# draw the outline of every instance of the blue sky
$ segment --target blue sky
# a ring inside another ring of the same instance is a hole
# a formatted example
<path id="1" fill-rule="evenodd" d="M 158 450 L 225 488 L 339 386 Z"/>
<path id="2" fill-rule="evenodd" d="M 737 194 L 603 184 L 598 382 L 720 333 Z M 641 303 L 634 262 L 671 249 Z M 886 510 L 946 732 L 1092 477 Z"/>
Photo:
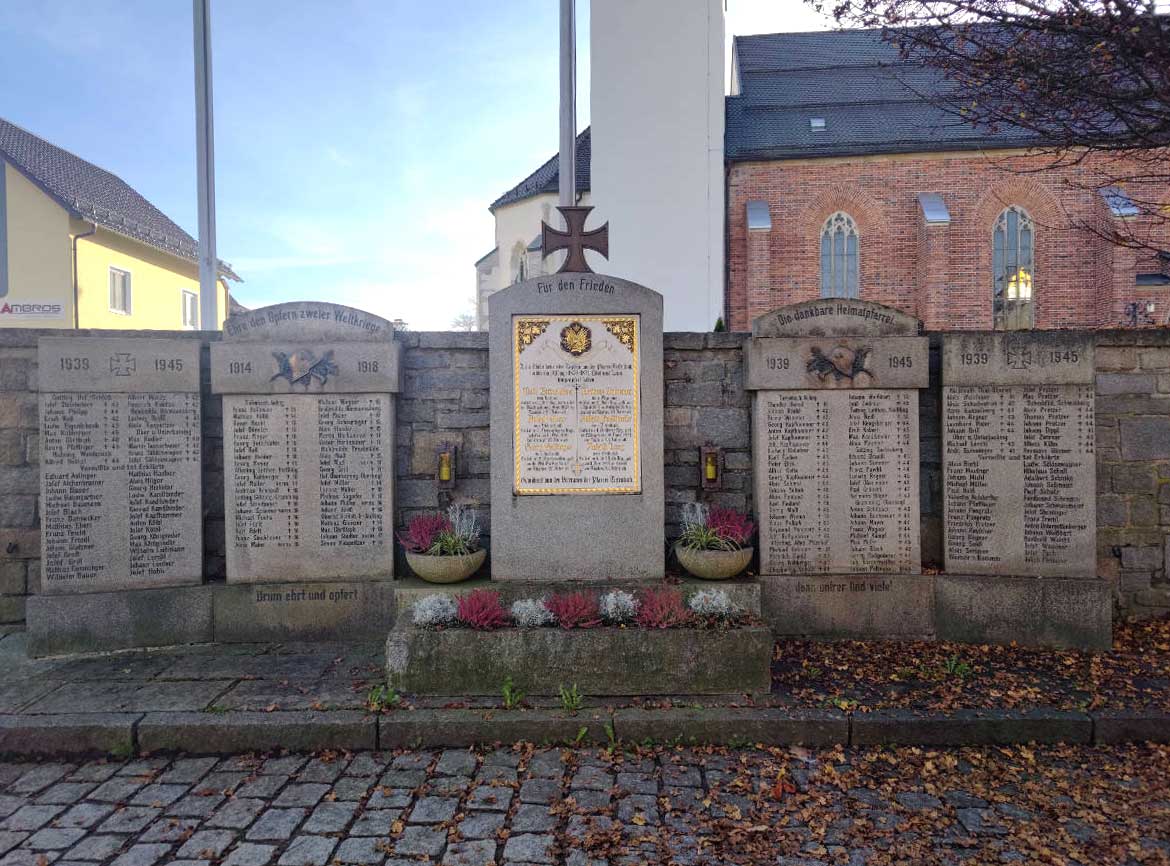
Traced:
<path id="1" fill-rule="evenodd" d="M 493 225 L 487 204 L 557 151 L 557 1 L 547 0 L 212 0 L 219 254 L 245 277 L 235 295 L 249 306 L 306 298 L 350 304 L 423 328 L 445 328 L 456 314 L 471 310 L 475 260 L 493 246 Z M 196 230 L 191 3 L 187 0 L 90 0 L 82 6 L 62 0 L 5 0 L 0 6 L 0 115 L 119 175 L 189 231 Z M 729 29 L 738 33 L 820 29 L 820 19 L 799 0 L 730 0 Z M 588 2 L 579 0 L 581 51 L 579 121 L 588 123 Z"/>

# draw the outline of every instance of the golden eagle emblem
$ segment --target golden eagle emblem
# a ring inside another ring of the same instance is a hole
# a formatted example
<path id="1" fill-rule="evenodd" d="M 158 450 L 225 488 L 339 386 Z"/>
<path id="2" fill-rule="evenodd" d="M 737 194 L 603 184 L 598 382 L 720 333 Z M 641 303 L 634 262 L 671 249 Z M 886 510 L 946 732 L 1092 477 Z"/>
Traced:
<path id="1" fill-rule="evenodd" d="M 561 348 L 576 358 L 592 349 L 592 333 L 590 329 L 579 322 L 573 322 L 561 331 Z"/>

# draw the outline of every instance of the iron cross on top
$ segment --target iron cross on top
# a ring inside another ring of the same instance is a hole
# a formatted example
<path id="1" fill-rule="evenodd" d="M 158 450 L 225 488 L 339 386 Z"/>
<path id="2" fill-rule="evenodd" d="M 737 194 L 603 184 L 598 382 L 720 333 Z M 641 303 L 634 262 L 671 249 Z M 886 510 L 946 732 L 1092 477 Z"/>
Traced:
<path id="1" fill-rule="evenodd" d="M 590 231 L 585 231 L 585 224 L 592 207 L 575 206 L 571 207 L 558 207 L 568 226 L 567 232 L 554 229 L 542 221 L 542 257 L 546 258 L 554 252 L 563 249 L 569 251 L 565 262 L 558 272 L 594 273 L 585 259 L 585 249 L 592 249 L 608 259 L 608 223 L 597 229 Z"/>

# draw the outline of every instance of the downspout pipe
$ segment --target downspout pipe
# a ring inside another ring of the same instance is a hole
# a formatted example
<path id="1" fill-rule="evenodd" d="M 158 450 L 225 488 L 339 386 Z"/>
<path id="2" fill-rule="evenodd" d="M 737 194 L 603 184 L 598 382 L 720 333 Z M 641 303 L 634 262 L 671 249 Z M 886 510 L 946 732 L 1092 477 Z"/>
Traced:
<path id="1" fill-rule="evenodd" d="M 96 234 L 97 229 L 96 225 L 92 225 L 90 230 L 71 236 L 72 258 L 72 281 L 73 303 L 73 326 L 75 330 L 79 328 L 79 288 L 78 265 L 78 241 L 83 238 L 89 237 Z"/>

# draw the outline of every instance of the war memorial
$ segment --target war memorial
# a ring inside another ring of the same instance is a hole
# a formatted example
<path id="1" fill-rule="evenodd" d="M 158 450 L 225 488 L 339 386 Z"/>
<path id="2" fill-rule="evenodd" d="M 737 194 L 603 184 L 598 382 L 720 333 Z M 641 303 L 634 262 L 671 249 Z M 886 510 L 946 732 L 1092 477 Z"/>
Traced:
<path id="1" fill-rule="evenodd" d="M 1113 591 L 1099 571 L 1094 339 L 1089 335 L 924 334 L 918 322 L 897 311 L 858 300 L 812 301 L 758 318 L 751 336 L 663 335 L 661 295 L 613 276 L 564 271 L 515 285 L 495 299 L 489 338 L 400 333 L 369 313 L 322 303 L 283 304 L 230 318 L 220 340 L 118 337 L 40 338 L 37 362 L 41 463 L 41 590 L 28 599 L 29 647 L 34 655 L 192 643 L 391 638 L 391 675 L 415 669 L 415 688 L 443 692 L 463 656 L 490 667 L 490 638 L 452 653 L 411 623 L 411 606 L 428 595 L 491 589 L 508 603 L 552 591 L 643 591 L 683 572 L 674 547 L 687 505 L 730 508 L 757 521 L 759 538 L 742 574 L 720 585 L 759 626 L 777 636 L 919 638 L 1100 648 L 1109 646 Z M 431 585 L 414 576 L 398 538 L 421 515 L 455 505 L 476 524 L 473 581 Z M 690 384 L 663 355 L 673 342 L 695 359 L 735 354 L 739 372 Z M 635 681 L 688 651 L 677 634 L 657 662 L 653 630 L 620 657 Z M 744 659 L 750 630 L 726 632 L 729 651 L 694 653 L 710 663 Z M 520 671 L 531 665 L 525 655 L 569 652 L 512 647 L 503 656 Z M 607 641 L 629 636 L 603 629 L 590 639 L 597 658 L 614 657 Z M 743 689 L 768 691 L 765 651 Z M 679 447 L 681 417 L 695 418 L 692 445 Z M 429 661 L 411 662 L 430 640 Z"/>

